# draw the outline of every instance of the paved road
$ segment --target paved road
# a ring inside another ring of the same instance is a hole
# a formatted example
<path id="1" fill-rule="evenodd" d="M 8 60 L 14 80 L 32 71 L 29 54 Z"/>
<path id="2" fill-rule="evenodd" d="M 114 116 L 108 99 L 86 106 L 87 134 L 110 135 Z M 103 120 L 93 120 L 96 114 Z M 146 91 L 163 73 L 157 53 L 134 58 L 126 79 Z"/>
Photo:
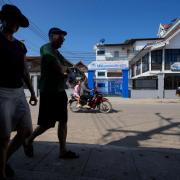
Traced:
<path id="1" fill-rule="evenodd" d="M 17 175 L 12 179 L 25 180 L 100 180 L 180 180 L 180 110 L 180 104 L 179 100 L 128 100 L 116 98 L 109 98 L 113 106 L 113 112 L 108 114 L 103 114 L 96 111 L 90 111 L 78 113 L 73 113 L 69 112 L 68 148 L 80 154 L 80 158 L 75 160 L 66 160 L 58 159 L 58 151 L 59 147 L 57 142 L 56 127 L 49 130 L 44 134 L 38 137 L 34 143 L 35 155 L 33 159 L 28 159 L 24 154 L 22 148 L 11 158 L 10 162 L 15 170 Z M 31 107 L 34 127 L 35 127 L 38 113 L 37 107 Z"/>
<path id="2" fill-rule="evenodd" d="M 71 143 L 98 144 L 99 145 L 112 145 L 130 147 L 152 147 L 175 148 L 180 148 L 180 100 L 131 100 L 127 100 L 115 98 L 109 98 L 113 105 L 113 109 L 112 113 L 106 114 L 100 113 L 96 111 L 91 110 L 77 113 L 73 113 L 69 111 L 68 134 L 68 142 Z M 45 134 L 40 136 L 37 140 L 46 141 L 47 139 L 50 141 L 57 141 L 56 128 L 48 130 Z M 34 127 L 36 126 L 37 117 L 38 111 L 38 107 L 31 107 L 32 114 Z"/>

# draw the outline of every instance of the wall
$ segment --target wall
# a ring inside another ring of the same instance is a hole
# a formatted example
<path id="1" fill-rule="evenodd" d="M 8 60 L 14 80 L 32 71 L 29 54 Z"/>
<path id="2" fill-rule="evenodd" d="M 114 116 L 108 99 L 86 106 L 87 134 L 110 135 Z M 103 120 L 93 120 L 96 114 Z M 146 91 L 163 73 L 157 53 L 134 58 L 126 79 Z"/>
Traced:
<path id="1" fill-rule="evenodd" d="M 180 33 L 179 33 L 168 42 L 170 43 L 166 45 L 166 49 L 179 49 L 180 47 Z"/>
<path id="2" fill-rule="evenodd" d="M 135 98 L 133 99 L 140 98 L 151 98 L 155 99 L 158 98 L 158 90 L 131 90 L 131 98 Z M 175 93 L 177 92 L 174 90 L 164 90 L 164 98 L 169 99 L 180 99 L 178 96 L 177 97 Z"/>
<path id="3" fill-rule="evenodd" d="M 176 90 L 165 90 L 164 93 L 165 98 L 170 99 L 180 99 L 177 95 L 176 97 Z"/>
<path id="4" fill-rule="evenodd" d="M 131 96 L 130 94 L 131 98 L 155 98 L 155 100 L 158 96 L 158 90 L 131 90 Z"/>
<path id="5" fill-rule="evenodd" d="M 122 46 L 118 46 L 116 47 L 104 47 L 105 53 L 105 55 L 99 55 L 97 56 L 96 54 L 96 60 L 99 61 L 108 60 L 106 59 L 112 60 L 113 57 L 114 59 L 114 51 L 119 51 L 119 58 L 116 58 L 116 60 L 122 60 L 127 59 L 127 47 Z"/>
<path id="6" fill-rule="evenodd" d="M 145 45 L 147 45 L 147 43 L 155 42 L 155 40 L 146 40 L 144 41 L 136 41 L 133 46 L 134 50 L 137 51 L 142 50 L 140 49 L 144 48 Z"/>

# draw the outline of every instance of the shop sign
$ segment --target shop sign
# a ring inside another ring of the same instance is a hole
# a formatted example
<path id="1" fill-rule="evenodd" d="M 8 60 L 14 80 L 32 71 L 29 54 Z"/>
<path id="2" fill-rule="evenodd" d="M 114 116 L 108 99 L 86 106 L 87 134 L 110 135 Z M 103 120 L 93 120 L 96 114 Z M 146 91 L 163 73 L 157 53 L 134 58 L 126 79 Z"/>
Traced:
<path id="1" fill-rule="evenodd" d="M 122 61 L 124 62 L 120 61 L 112 61 L 114 62 L 110 61 L 112 62 L 104 61 L 99 61 L 101 62 L 97 61 L 95 61 L 93 62 L 88 65 L 88 69 L 91 70 L 121 70 L 127 68 L 128 68 L 128 61 Z"/>
<path id="2" fill-rule="evenodd" d="M 174 71 L 180 71 L 180 62 L 175 62 L 177 63 L 173 63 L 171 66 L 171 70 Z"/>

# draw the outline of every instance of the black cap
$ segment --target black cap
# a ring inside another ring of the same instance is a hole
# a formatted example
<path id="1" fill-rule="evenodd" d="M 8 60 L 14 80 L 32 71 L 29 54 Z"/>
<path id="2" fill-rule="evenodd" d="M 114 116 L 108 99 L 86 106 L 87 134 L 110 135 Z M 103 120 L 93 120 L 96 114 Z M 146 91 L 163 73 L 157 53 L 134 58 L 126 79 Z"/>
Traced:
<path id="1" fill-rule="evenodd" d="M 54 27 L 50 29 L 48 33 L 49 37 L 51 34 L 63 34 L 65 37 L 67 34 L 67 32 L 60 29 L 61 28 Z"/>
<path id="2" fill-rule="evenodd" d="M 1 10 L 0 13 L 0 20 L 6 20 L 10 19 L 13 20 L 17 20 L 19 22 L 19 26 L 23 27 L 27 27 L 29 26 L 29 22 L 28 20 L 21 12 L 16 6 L 8 4 L 4 4 L 6 5 L 3 5 Z"/>

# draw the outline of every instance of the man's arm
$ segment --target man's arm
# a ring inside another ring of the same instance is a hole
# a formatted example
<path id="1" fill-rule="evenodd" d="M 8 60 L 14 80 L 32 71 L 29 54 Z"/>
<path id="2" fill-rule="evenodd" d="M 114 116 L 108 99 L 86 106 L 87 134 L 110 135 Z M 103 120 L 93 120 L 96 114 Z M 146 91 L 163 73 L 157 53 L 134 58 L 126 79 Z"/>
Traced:
<path id="1" fill-rule="evenodd" d="M 37 99 L 35 94 L 34 89 L 31 83 L 30 76 L 28 70 L 26 66 L 26 64 L 24 64 L 24 74 L 23 79 L 29 90 L 31 94 L 31 96 L 29 102 L 31 105 L 36 105 L 37 103 Z"/>
<path id="2" fill-rule="evenodd" d="M 46 62 L 46 66 L 49 66 L 45 68 L 47 68 L 51 67 L 55 73 L 56 72 L 60 77 L 65 77 L 67 69 L 67 67 L 63 65 L 62 65 L 57 61 L 55 57 L 49 54 L 46 54 L 42 56 L 42 62 Z"/>
<path id="3" fill-rule="evenodd" d="M 93 90 L 90 90 L 90 89 L 86 87 L 85 83 L 83 83 L 81 88 L 87 92 L 91 92 Z"/>

